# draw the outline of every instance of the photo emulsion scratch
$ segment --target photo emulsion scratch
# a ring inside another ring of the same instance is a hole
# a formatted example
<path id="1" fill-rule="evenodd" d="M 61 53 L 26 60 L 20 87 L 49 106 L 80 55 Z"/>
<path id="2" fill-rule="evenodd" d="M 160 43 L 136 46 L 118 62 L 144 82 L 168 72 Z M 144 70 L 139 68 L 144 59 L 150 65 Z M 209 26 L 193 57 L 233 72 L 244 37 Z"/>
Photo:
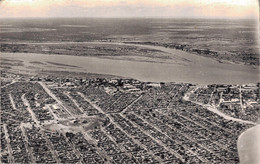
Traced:
<path id="1" fill-rule="evenodd" d="M 259 4 L 257 0 L 137 0 L 0 0 L 0 91 L 1 163 L 24 163 L 28 164 L 57 163 L 66 164 L 70 163 L 103 164 L 155 164 L 191 164 L 196 163 L 215 164 L 260 164 L 260 140 L 259 53 Z"/>

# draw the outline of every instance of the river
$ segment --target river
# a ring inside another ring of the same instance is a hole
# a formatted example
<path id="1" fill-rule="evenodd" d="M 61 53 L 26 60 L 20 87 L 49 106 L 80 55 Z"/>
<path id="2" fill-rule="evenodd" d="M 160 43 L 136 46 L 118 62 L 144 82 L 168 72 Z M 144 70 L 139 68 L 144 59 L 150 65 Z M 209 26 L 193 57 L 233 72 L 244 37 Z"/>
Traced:
<path id="1" fill-rule="evenodd" d="M 180 82 L 202 84 L 211 84 L 215 83 L 222 84 L 236 84 L 255 83 L 259 82 L 259 70 L 249 66 L 237 64 L 220 63 L 210 58 L 200 56 L 183 51 L 162 47 L 143 45 L 137 45 L 147 48 L 151 48 L 163 51 L 175 57 L 176 63 L 169 63 L 151 62 L 137 61 L 121 60 L 110 58 L 106 58 L 83 56 L 54 55 L 27 53 L 1 53 L 1 58 L 16 59 L 22 60 L 26 63 L 35 62 L 35 61 L 44 63 L 48 62 L 52 62 L 76 66 L 77 66 L 82 68 L 72 68 L 50 67 L 49 64 L 45 65 L 41 65 L 42 69 L 47 70 L 59 70 L 64 69 L 70 71 L 76 71 L 102 74 L 106 74 L 134 78 L 142 81 L 163 82 Z M 92 43 L 85 42 L 83 43 L 74 43 L 77 44 L 105 44 L 96 42 Z M 122 45 L 124 43 L 104 43 L 107 44 L 118 44 Z M 45 43 L 49 45 L 54 43 Z"/>

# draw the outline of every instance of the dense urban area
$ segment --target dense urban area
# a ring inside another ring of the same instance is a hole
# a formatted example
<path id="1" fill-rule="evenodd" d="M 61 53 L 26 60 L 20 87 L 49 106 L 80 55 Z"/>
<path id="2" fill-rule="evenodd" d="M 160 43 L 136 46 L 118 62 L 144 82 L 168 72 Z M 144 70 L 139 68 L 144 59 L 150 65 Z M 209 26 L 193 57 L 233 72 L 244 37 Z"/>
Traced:
<path id="1" fill-rule="evenodd" d="M 14 74 L 7 71 L 1 71 L 1 163 L 238 163 L 237 140 L 241 133 L 258 122 L 259 114 L 259 84 L 235 85 L 208 85 L 202 86 L 183 83 L 159 83 L 143 82 L 132 79 L 108 78 L 78 78 L 32 75 Z"/>

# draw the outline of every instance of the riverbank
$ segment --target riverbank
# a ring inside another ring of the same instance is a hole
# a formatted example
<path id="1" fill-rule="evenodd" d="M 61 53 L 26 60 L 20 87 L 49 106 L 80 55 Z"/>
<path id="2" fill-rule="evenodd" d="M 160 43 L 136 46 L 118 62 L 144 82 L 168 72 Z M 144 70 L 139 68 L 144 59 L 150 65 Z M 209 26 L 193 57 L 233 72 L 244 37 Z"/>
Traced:
<path id="1" fill-rule="evenodd" d="M 169 59 L 165 59 L 150 57 L 145 58 L 149 60 L 153 58 L 154 62 L 128 60 L 129 58 L 124 59 L 124 58 L 109 56 L 104 58 L 101 56 L 75 56 L 59 54 L 60 55 L 32 53 L 1 53 L 1 58 L 16 60 L 18 59 L 23 61 L 26 63 L 26 67 L 38 67 L 44 70 L 56 70 L 60 71 L 66 69 L 72 71 L 114 75 L 124 77 L 128 77 L 142 81 L 163 82 L 180 82 L 198 84 L 238 84 L 257 83 L 259 80 L 259 70 L 245 65 L 220 63 L 216 60 L 196 55 L 186 52 L 162 47 L 146 45 L 138 45 L 139 48 L 148 49 L 153 49 L 158 52 L 163 52 L 161 56 L 169 57 Z M 68 43 L 78 45 L 77 44 L 96 46 L 99 45 L 109 45 L 118 46 L 116 45 L 125 46 L 133 46 L 122 43 L 87 42 L 83 43 L 71 42 Z M 40 62 L 48 65 L 33 65 L 29 63 L 32 62 Z M 69 69 L 65 66 L 61 65 L 66 65 L 75 66 L 75 68 L 70 67 Z M 56 65 L 50 65 L 49 61 L 56 63 Z M 69 44 L 63 42 L 55 44 Z M 53 44 L 55 43 L 46 43 L 45 44 Z M 44 43 L 36 43 L 40 45 Z M 58 67 L 57 63 L 61 64 Z"/>

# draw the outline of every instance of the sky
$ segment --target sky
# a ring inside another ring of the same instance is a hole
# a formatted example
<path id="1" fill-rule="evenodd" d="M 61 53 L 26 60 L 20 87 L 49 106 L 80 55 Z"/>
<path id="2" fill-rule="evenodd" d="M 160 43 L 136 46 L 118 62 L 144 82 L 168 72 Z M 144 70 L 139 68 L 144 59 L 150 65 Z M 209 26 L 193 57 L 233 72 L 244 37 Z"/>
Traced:
<path id="1" fill-rule="evenodd" d="M 259 18 L 259 7 L 258 0 L 0 0 L 0 18 L 4 18 L 9 17 L 13 18 L 22 17 L 162 17 L 185 18 L 233 18 L 237 19 L 242 18 L 251 18 L 255 19 Z"/>

